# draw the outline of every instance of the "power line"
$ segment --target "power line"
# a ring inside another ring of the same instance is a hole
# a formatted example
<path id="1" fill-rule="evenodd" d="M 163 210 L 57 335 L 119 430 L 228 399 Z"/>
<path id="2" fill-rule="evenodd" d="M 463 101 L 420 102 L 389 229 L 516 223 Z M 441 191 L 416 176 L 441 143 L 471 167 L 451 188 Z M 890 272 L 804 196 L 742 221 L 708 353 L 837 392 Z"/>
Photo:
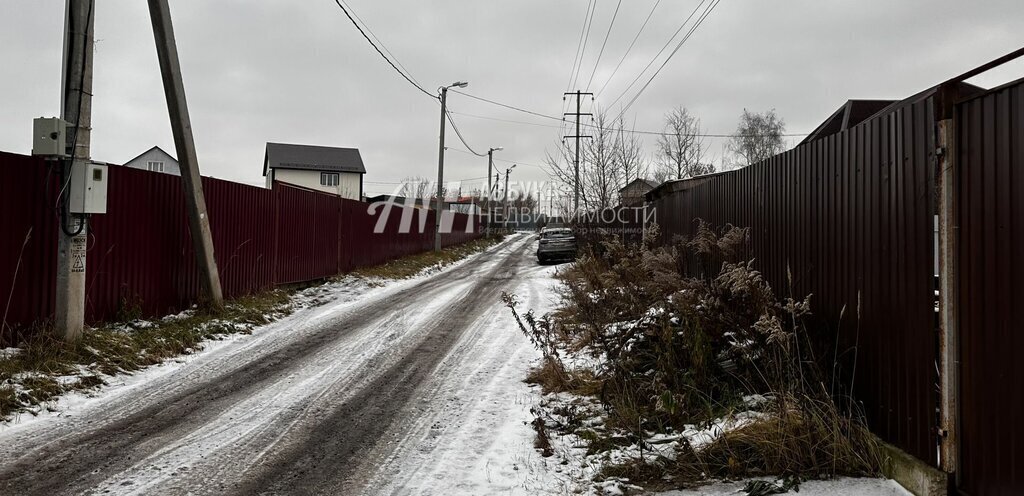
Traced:
<path id="1" fill-rule="evenodd" d="M 633 105 L 666 65 L 692 35 L 708 17 L 721 0 L 715 0 L 709 6 L 698 20 L 656 71 L 651 77 L 630 101 L 620 112 L 618 115 L 621 116 Z"/>
<path id="2" fill-rule="evenodd" d="M 572 87 L 572 82 L 577 70 L 577 64 L 581 63 L 580 56 L 580 50 L 583 45 L 583 40 L 584 34 L 587 28 L 587 22 L 590 15 L 591 8 L 594 6 L 594 0 L 590 0 L 584 17 L 584 21 L 582 25 L 577 48 L 576 50 L 572 67 L 567 83 L 566 92 Z"/>
<path id="3" fill-rule="evenodd" d="M 426 90 L 416 82 L 408 75 L 399 68 L 374 42 L 366 33 L 357 21 L 353 18 L 348 9 L 344 6 L 340 0 L 335 0 L 336 5 L 344 12 L 346 16 L 352 23 L 366 40 L 386 62 L 408 82 L 422 92 L 433 99 L 437 99 L 438 97 Z"/>
<path id="4" fill-rule="evenodd" d="M 418 81 L 411 73 L 386 46 L 381 39 L 377 36 L 366 22 L 348 5 L 348 10 L 356 20 L 358 20 L 380 46 L 411 79 L 418 85 Z"/>
<path id="5" fill-rule="evenodd" d="M 705 4 L 707 0 L 701 0 L 697 6 L 674 33 L 660 50 L 626 88 L 608 107 L 614 107 L 614 106 L 640 79 L 643 75 L 654 63 L 671 44 L 679 34 L 686 26 L 701 7 Z"/>
<path id="6" fill-rule="evenodd" d="M 451 113 L 467 117 L 488 120 L 505 123 L 549 128 L 552 129 L 559 129 L 563 126 L 506 119 L 497 118 L 466 113 L 462 112 L 450 111 Z M 759 135 L 741 134 L 702 133 L 694 135 L 699 137 L 718 138 L 749 137 L 754 137 Z M 633 134 L 664 136 L 669 136 L 673 134 L 660 131 L 635 130 L 621 129 L 622 132 Z M 804 137 L 811 133 L 785 133 L 780 136 L 789 137 Z M 581 123 L 581 126 L 595 129 L 600 127 L 594 124 Z M 555 117 L 543 116 L 553 119 Z"/>
<path id="7" fill-rule="evenodd" d="M 576 52 L 575 53 L 571 71 L 567 83 L 565 91 L 570 91 L 575 76 L 582 63 L 581 48 L 583 45 L 584 34 L 587 30 L 588 20 L 590 16 L 591 8 L 596 8 L 595 0 L 589 0 L 587 8 L 585 12 L 583 24 L 581 25 L 581 29 Z M 566 103 L 563 98 L 563 104 L 560 112 L 564 112 L 566 109 Z"/>
<path id="8" fill-rule="evenodd" d="M 598 90 L 595 96 L 598 98 L 611 81 L 635 45 L 640 36 L 649 22 L 660 3 L 661 0 L 657 0 L 651 10 L 647 17 L 634 38 L 614 69 L 603 85 L 600 90 Z"/>
<path id="9" fill-rule="evenodd" d="M 492 159 L 496 162 L 500 162 L 509 163 L 532 167 L 538 168 L 543 170 L 546 174 L 551 175 L 549 171 L 546 166 L 510 159 L 502 159 L 496 157 Z M 450 148 L 449 146 L 448 150 L 470 155 L 473 153 L 467 151 L 456 148 Z"/>
<path id="10" fill-rule="evenodd" d="M 620 8 L 623 0 L 619 0 L 610 22 L 603 42 L 589 80 L 586 87 L 589 90 L 592 83 L 604 51 L 605 49 Z"/>
<path id="11" fill-rule="evenodd" d="M 589 35 L 592 25 L 593 19 L 597 6 L 595 0 L 594 6 L 590 13 L 589 19 L 588 19 L 582 47 L 580 53 L 580 58 L 579 65 L 572 83 L 570 87 L 576 86 L 582 69 L 586 47 L 589 41 Z"/>
<path id="12" fill-rule="evenodd" d="M 556 117 L 528 110 L 511 105 L 480 97 L 453 89 L 449 91 L 480 101 L 488 103 L 508 109 L 536 116 L 561 122 L 561 118 Z"/>
<path id="13" fill-rule="evenodd" d="M 447 119 L 451 124 L 452 128 L 455 130 L 456 134 L 464 146 L 472 153 L 477 156 L 482 157 L 487 156 L 486 152 L 482 154 L 475 151 L 467 142 L 461 133 L 450 113 L 445 108 L 445 114 Z"/>

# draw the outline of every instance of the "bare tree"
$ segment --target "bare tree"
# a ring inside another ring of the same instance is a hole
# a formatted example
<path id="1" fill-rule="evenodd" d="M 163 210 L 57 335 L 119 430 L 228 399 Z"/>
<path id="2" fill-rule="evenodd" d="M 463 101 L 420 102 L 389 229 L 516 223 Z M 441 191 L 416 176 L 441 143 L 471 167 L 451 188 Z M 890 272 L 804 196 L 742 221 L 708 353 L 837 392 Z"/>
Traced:
<path id="1" fill-rule="evenodd" d="M 426 200 L 435 198 L 437 191 L 436 182 L 424 177 L 418 176 L 410 176 L 402 179 L 402 185 L 397 196 Z M 447 198 L 452 193 L 451 189 L 445 186 L 441 189 L 443 197 Z M 458 196 L 461 196 L 461 187 L 456 191 Z"/>
<path id="2" fill-rule="evenodd" d="M 637 178 L 647 178 L 650 168 L 645 156 L 642 142 L 635 133 L 625 129 L 623 120 L 620 116 L 618 124 L 615 145 L 616 149 L 615 158 L 622 177 L 621 188 Z"/>
<path id="3" fill-rule="evenodd" d="M 424 177 L 418 176 L 405 177 L 402 181 L 402 186 L 398 196 L 419 199 L 429 199 L 436 193 L 434 190 L 434 182 Z"/>
<path id="4" fill-rule="evenodd" d="M 682 179 L 714 172 L 714 165 L 705 161 L 707 147 L 699 119 L 691 115 L 685 107 L 680 106 L 666 114 L 664 132 L 658 139 L 658 154 L 660 162 L 656 177 L 663 181 L 669 179 Z"/>
<path id="5" fill-rule="evenodd" d="M 589 211 L 610 207 L 616 205 L 619 189 L 623 183 L 623 166 L 619 151 L 616 128 L 610 124 L 604 111 L 594 110 L 594 123 L 588 127 L 588 133 L 592 138 L 581 142 L 580 157 L 580 211 Z M 555 181 L 562 185 L 562 189 L 568 192 L 570 201 L 573 201 L 575 185 L 574 143 L 566 141 L 560 143 L 556 153 L 547 152 L 545 160 Z M 631 169 L 638 166 L 631 160 L 629 165 Z"/>
<path id="6" fill-rule="evenodd" d="M 744 108 L 735 136 L 729 141 L 729 151 L 734 155 L 733 164 L 740 167 L 750 166 L 785 151 L 784 141 L 785 125 L 783 119 L 776 114 L 775 109 L 771 109 L 763 113 L 752 113 Z"/>
<path id="7" fill-rule="evenodd" d="M 588 194 L 587 210 L 595 210 L 612 207 L 617 203 L 618 191 L 622 184 L 622 172 L 617 161 L 616 130 L 607 120 L 606 114 L 602 111 L 595 111 L 594 124 L 591 130 L 592 139 L 586 142 L 582 152 L 586 168 L 585 173 L 581 170 L 581 181 Z"/>

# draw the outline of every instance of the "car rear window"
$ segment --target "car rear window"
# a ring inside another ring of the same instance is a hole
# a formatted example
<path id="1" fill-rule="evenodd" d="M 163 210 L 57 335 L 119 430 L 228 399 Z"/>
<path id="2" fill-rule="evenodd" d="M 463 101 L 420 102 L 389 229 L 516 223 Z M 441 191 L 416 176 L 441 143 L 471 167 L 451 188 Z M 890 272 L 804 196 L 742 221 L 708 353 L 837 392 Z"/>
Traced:
<path id="1" fill-rule="evenodd" d="M 567 229 L 562 230 L 554 230 L 546 231 L 542 233 L 542 237 L 547 238 L 565 238 L 572 237 L 573 235 L 572 231 Z"/>

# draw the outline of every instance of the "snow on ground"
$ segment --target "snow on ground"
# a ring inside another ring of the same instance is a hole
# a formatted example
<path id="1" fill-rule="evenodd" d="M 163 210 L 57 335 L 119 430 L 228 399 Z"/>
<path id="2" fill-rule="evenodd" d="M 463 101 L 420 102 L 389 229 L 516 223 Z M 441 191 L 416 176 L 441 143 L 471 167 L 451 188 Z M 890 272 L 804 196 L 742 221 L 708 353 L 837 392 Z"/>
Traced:
<path id="1" fill-rule="evenodd" d="M 841 478 L 829 481 L 808 481 L 800 484 L 799 493 L 791 492 L 791 494 L 802 496 L 911 496 L 911 494 L 894 481 L 882 479 Z M 717 483 L 691 490 L 674 491 L 659 493 L 659 496 L 733 496 L 742 493 L 744 482 L 730 482 L 728 483 Z"/>
<path id="2" fill-rule="evenodd" d="M 497 301 L 488 304 L 433 373 L 431 379 L 404 408 L 405 423 L 385 435 L 391 439 L 377 444 L 365 462 L 371 467 L 365 494 L 436 495 L 507 494 L 516 495 L 618 494 L 620 484 L 598 485 L 588 482 L 606 460 L 585 454 L 585 446 L 577 437 L 552 435 L 555 455 L 544 458 L 534 446 L 533 410 L 543 403 L 591 400 L 541 394 L 540 389 L 522 382 L 540 356 L 519 329 L 509 310 Z M 174 466 L 201 472 L 214 488 L 240 468 L 256 466 L 265 455 L 265 438 L 302 419 L 294 414 L 298 406 L 337 402 L 363 387 L 370 376 L 358 373 L 386 367 L 416 340 L 421 320 L 451 302 L 469 286 L 460 281 L 435 294 L 425 295 L 419 312 L 384 317 L 349 337 L 306 358 L 293 372 L 200 425 L 190 426 L 190 432 L 140 460 L 132 468 L 107 480 L 95 489 L 114 493 L 158 491 L 173 482 Z M 69 394 L 50 406 L 53 411 L 0 424 L 0 445 L 25 429 L 60 430 L 73 428 L 67 417 L 93 418 L 98 412 L 114 417 L 132 413 L 132 403 L 170 394 L 200 382 L 205 375 L 230 371 L 255 355 L 266 356 L 334 321 L 358 314 L 361 305 L 381 301 L 403 289 L 414 287 L 438 270 L 431 269 L 411 280 L 382 282 L 349 278 L 302 292 L 293 299 L 297 311 L 279 321 L 254 329 L 251 335 L 234 335 L 205 343 L 203 350 L 127 376 L 105 377 L 109 384 L 94 392 Z M 556 266 L 541 266 L 528 262 L 509 286 L 520 299 L 519 311 L 534 310 L 538 316 L 556 308 Z M 890 480 L 843 479 L 802 483 L 799 494 L 822 495 L 908 495 Z M 657 436 L 648 440 L 659 449 L 657 454 L 647 450 L 642 456 L 668 455 L 681 436 L 710 439 L 739 418 L 672 436 Z M 673 496 L 737 494 L 743 483 L 718 483 L 694 490 L 664 493 Z M 641 454 L 635 445 L 606 456 L 636 457 Z M 599 429 L 600 417 L 586 419 Z M 221 470 L 227 460 L 236 467 Z M 498 262 L 485 258 L 484 267 Z M 334 381 L 331 390 L 321 385 Z M 473 257 L 489 257 L 489 251 Z"/>
<path id="3" fill-rule="evenodd" d="M 251 333 L 225 335 L 203 342 L 202 349 L 192 354 L 180 356 L 135 372 L 102 377 L 106 384 L 95 389 L 69 392 L 52 401 L 40 404 L 32 411 L 16 414 L 10 420 L 0 421 L 0 443 L 6 435 L 32 428 L 39 423 L 52 423 L 58 419 L 80 415 L 121 399 L 133 398 L 150 383 L 166 379 L 190 367 L 198 368 L 206 364 L 220 362 L 230 367 L 231 358 L 264 349 L 283 346 L 295 338 L 297 329 L 307 328 L 332 316 L 353 310 L 362 304 L 415 285 L 440 272 L 453 270 L 474 258 L 485 255 L 493 247 L 483 253 L 475 254 L 444 267 L 434 266 L 426 268 L 414 277 L 401 280 L 389 280 L 348 276 L 299 291 L 291 297 L 292 314 L 282 319 L 251 329 Z M 186 310 L 159 318 L 159 320 L 171 320 L 184 318 L 192 313 L 193 309 Z M 136 329 L 152 325 L 151 321 L 140 320 L 127 325 Z M 21 351 L 16 348 L 0 349 L 0 356 L 11 356 Z M 510 235 L 500 246 L 514 242 L 518 235 Z"/>
<path id="4" fill-rule="evenodd" d="M 381 463 L 376 475 L 369 485 L 368 494 L 462 495 L 468 494 L 567 494 L 570 484 L 561 474 L 565 472 L 562 466 L 540 456 L 535 449 L 531 410 L 540 398 L 539 392 L 522 381 L 539 355 L 520 331 L 509 310 L 497 302 L 487 314 L 479 320 L 435 371 L 433 383 L 418 400 L 416 410 L 409 415 L 413 420 L 400 440 L 396 439 L 389 453 L 380 453 Z M 533 308 L 539 315 L 554 309 L 555 266 L 533 266 L 517 287 L 510 289 L 522 299 L 521 311 Z"/>

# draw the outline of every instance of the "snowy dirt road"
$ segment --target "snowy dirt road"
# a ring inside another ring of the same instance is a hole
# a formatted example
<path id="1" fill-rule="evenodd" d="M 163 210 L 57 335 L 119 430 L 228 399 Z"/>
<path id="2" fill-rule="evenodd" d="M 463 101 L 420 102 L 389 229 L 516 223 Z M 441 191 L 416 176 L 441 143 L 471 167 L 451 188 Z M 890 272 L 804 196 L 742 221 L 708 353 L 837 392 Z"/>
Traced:
<path id="1" fill-rule="evenodd" d="M 0 494 L 465 494 L 528 493 L 542 470 L 530 443 L 528 387 L 521 382 L 535 353 L 500 301 L 502 291 L 517 292 L 526 308 L 551 309 L 554 267 L 535 264 L 533 236 L 518 236 L 439 274 L 337 297 L 323 306 L 301 310 L 248 336 L 232 338 L 178 364 L 155 367 L 53 415 L 0 427 Z"/>

